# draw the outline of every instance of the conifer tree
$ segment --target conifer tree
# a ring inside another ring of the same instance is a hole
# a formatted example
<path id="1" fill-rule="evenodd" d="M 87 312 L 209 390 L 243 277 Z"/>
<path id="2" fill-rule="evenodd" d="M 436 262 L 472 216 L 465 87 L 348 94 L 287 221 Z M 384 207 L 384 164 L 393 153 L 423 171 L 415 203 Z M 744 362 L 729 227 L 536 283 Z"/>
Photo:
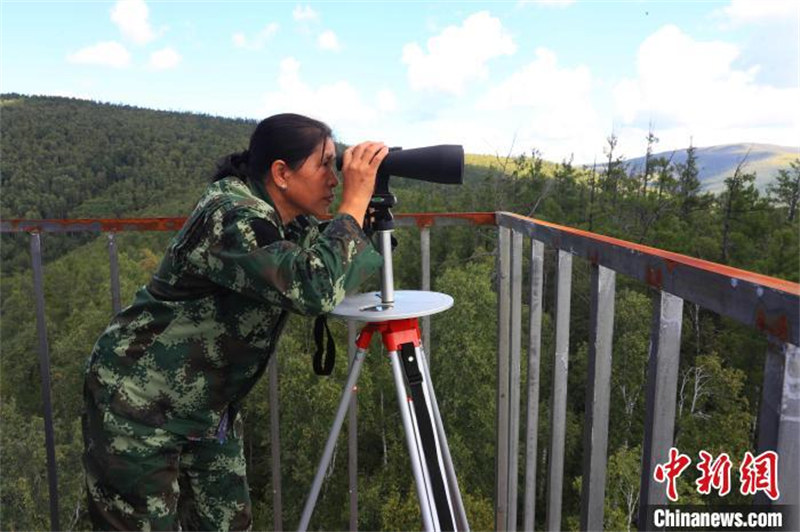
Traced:
<path id="1" fill-rule="evenodd" d="M 681 207 L 681 213 L 683 217 L 687 216 L 697 202 L 697 195 L 700 189 L 699 172 L 697 161 L 696 149 L 691 143 L 686 151 L 686 159 L 685 163 L 676 164 L 678 177 L 678 193 L 680 197 Z"/>
<path id="2" fill-rule="evenodd" d="M 785 169 L 779 170 L 775 183 L 768 187 L 768 192 L 774 199 L 777 204 L 788 207 L 787 216 L 787 222 L 793 222 L 797 213 L 798 202 L 800 201 L 800 157 L 791 162 L 789 170 Z"/>
<path id="3" fill-rule="evenodd" d="M 725 179 L 726 189 L 719 199 L 722 207 L 723 225 L 720 255 L 720 262 L 726 265 L 729 261 L 731 236 L 733 222 L 737 220 L 739 215 L 750 211 L 758 197 L 758 192 L 755 188 L 755 174 L 744 171 L 747 156 L 745 155 L 736 167 L 733 175 Z"/>
<path id="4" fill-rule="evenodd" d="M 616 209 L 619 195 L 620 182 L 625 175 L 625 170 L 622 156 L 615 155 L 615 150 L 618 143 L 618 137 L 613 133 L 606 139 L 608 147 L 604 150 L 607 156 L 607 162 L 604 182 L 603 183 L 605 192 L 610 193 L 612 198 L 611 202 L 614 209 Z"/>
<path id="5" fill-rule="evenodd" d="M 647 186 L 651 175 L 657 162 L 653 157 L 653 148 L 655 144 L 659 142 L 659 140 L 654 133 L 652 123 L 650 123 L 648 134 L 645 138 L 647 142 L 645 160 L 645 166 L 642 178 L 643 182 L 642 184 L 641 195 L 645 198 L 647 195 Z"/>

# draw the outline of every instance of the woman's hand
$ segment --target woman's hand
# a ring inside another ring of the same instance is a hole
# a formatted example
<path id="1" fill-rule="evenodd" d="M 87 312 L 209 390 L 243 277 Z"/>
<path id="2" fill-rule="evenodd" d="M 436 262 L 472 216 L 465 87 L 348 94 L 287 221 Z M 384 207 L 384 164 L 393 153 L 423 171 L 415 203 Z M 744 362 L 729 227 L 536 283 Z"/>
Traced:
<path id="1" fill-rule="evenodd" d="M 358 223 L 362 224 L 368 206 L 374 190 L 377 171 L 381 163 L 388 153 L 388 147 L 381 142 L 363 142 L 344 151 L 342 166 L 343 184 L 342 201 L 337 212 L 349 214 L 355 218 Z"/>

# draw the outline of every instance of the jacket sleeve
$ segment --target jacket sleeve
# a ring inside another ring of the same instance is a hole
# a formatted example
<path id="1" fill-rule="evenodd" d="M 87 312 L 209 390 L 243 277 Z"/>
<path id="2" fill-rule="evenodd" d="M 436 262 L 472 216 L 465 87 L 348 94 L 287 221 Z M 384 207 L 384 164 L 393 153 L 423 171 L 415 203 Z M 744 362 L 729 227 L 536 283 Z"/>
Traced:
<path id="1" fill-rule="evenodd" d="M 188 262 L 195 271 L 217 284 L 245 295 L 305 315 L 317 315 L 329 312 L 344 299 L 346 293 L 354 289 L 382 265 L 383 260 L 353 217 L 343 214 L 337 215 L 309 246 L 303 246 L 284 238 L 275 223 L 262 217 L 254 217 L 243 208 L 225 212 L 220 208 L 214 212 L 206 223 L 205 238 L 187 256 Z"/>

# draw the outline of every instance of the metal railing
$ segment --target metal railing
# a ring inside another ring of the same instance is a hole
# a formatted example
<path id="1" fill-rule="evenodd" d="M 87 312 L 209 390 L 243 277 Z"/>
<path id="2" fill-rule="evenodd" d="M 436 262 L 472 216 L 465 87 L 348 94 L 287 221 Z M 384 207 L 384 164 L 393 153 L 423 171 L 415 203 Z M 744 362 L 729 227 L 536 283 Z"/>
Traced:
<path id="1" fill-rule="evenodd" d="M 640 529 L 653 529 L 647 521 L 647 507 L 667 503 L 665 488 L 651 475 L 656 464 L 667 462 L 674 431 L 683 304 L 684 300 L 757 329 L 769 337 L 759 422 L 758 450 L 776 450 L 780 457 L 781 496 L 775 503 L 800 507 L 798 476 L 800 469 L 800 335 L 800 285 L 790 282 L 596 234 L 502 212 L 496 214 L 499 231 L 498 270 L 500 274 L 498 333 L 498 400 L 496 529 L 516 530 L 520 363 L 520 346 L 523 237 L 531 238 L 530 306 L 525 491 L 523 530 L 533 530 L 535 508 L 536 438 L 543 291 L 544 245 L 557 250 L 555 327 L 556 333 L 550 408 L 551 413 L 548 473 L 546 529 L 560 530 L 565 438 L 572 257 L 581 257 L 591 263 L 590 331 L 583 454 L 584 458 L 580 525 L 583 530 L 602 530 L 607 454 L 612 342 L 616 273 L 644 282 L 655 290 L 647 379 L 646 412 L 638 522 Z"/>
<path id="2" fill-rule="evenodd" d="M 553 373 L 550 395 L 550 424 L 545 525 L 548 530 L 560 530 L 563 487 L 573 256 L 588 260 L 591 268 L 590 329 L 584 437 L 580 527 L 584 530 L 602 530 L 605 493 L 616 273 L 641 281 L 654 289 L 640 489 L 639 529 L 649 529 L 646 507 L 667 503 L 665 489 L 651 474 L 655 465 L 667 461 L 674 431 L 683 302 L 687 301 L 756 329 L 769 338 L 758 424 L 758 451 L 773 450 L 779 453 L 780 498 L 772 504 L 800 506 L 800 348 L 800 288 L 798 284 L 625 241 L 504 212 L 397 215 L 397 225 L 419 227 L 422 289 L 430 290 L 430 228 L 454 225 L 496 226 L 498 230 L 497 263 L 498 294 L 497 411 L 495 529 L 518 530 L 518 499 L 523 496 L 522 530 L 533 530 L 535 514 L 536 468 L 543 302 L 545 245 L 556 252 Z M 50 396 L 49 356 L 45 323 L 40 233 L 46 232 L 107 232 L 111 275 L 112 309 L 120 309 L 119 279 L 115 233 L 122 231 L 173 231 L 181 228 L 183 217 L 116 220 L 0 220 L 0 232 L 26 232 L 30 234 L 45 420 L 52 530 L 58 530 L 58 502 Z M 528 335 L 524 490 L 518 487 L 521 405 L 523 252 L 525 239 L 530 240 Z M 278 438 L 277 365 L 271 362 L 269 372 L 274 529 L 283 530 L 280 476 L 280 446 Z M 356 483 L 356 431 L 349 431 L 350 529 L 357 529 L 358 490 Z M 423 343 L 430 346 L 430 321 L 423 318 Z M 348 426 L 356 427 L 355 398 Z M 356 331 L 352 323 L 349 329 L 351 352 Z"/>

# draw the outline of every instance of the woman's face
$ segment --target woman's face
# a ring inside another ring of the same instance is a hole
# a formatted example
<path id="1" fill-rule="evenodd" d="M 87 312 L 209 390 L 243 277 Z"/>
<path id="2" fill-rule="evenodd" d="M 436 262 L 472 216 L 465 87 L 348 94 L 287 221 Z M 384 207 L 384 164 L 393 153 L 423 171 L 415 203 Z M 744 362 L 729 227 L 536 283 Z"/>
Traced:
<path id="1" fill-rule="evenodd" d="M 334 199 L 334 190 L 339 181 L 334 170 L 336 153 L 333 140 L 329 138 L 319 144 L 314 151 L 297 170 L 288 170 L 285 176 L 285 187 L 282 191 L 287 210 L 287 219 L 291 219 L 300 214 L 311 214 L 318 217 L 327 214 Z"/>

